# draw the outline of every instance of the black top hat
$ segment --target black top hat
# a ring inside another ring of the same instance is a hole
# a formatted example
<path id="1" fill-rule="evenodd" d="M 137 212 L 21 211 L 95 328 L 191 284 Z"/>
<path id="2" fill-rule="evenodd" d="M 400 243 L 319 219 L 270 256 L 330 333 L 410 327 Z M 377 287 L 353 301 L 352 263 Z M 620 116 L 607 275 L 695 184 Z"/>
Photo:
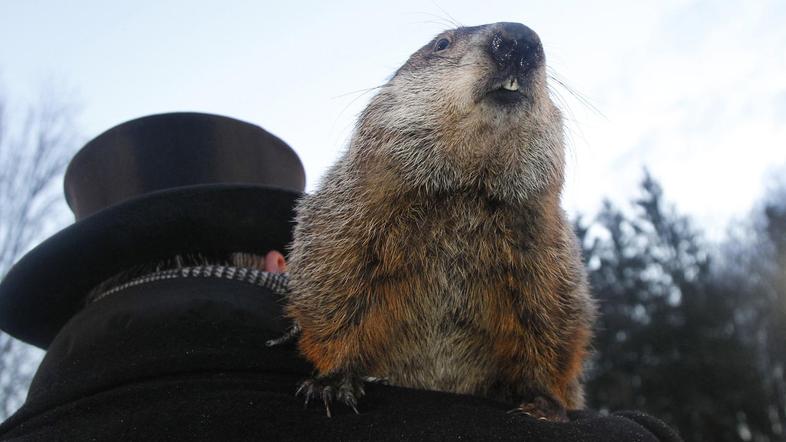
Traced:
<path id="1" fill-rule="evenodd" d="M 284 251 L 290 241 L 295 201 L 304 191 L 305 175 L 301 162 L 293 150 L 281 140 L 257 126 L 222 116 L 193 113 L 173 113 L 138 118 L 110 129 L 88 143 L 71 161 L 65 175 L 65 195 L 77 221 L 40 244 L 15 264 L 0 285 L 0 328 L 23 341 L 46 348 L 60 329 L 83 305 L 90 289 L 123 269 L 170 257 L 176 254 Z"/>

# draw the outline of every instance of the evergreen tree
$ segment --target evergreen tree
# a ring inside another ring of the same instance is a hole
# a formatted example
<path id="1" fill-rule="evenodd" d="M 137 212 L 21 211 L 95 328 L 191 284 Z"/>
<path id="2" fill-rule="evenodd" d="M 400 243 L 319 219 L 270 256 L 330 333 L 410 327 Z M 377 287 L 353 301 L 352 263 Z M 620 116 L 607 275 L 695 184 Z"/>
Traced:
<path id="1" fill-rule="evenodd" d="M 661 187 L 647 172 L 641 184 L 641 197 L 635 201 L 629 215 L 607 201 L 593 224 L 577 228 L 583 246 L 592 288 L 599 303 L 600 315 L 595 343 L 596 353 L 591 364 L 587 388 L 591 406 L 603 409 L 640 409 L 662 418 L 676 426 L 687 440 L 737 441 L 750 439 L 775 440 L 768 408 L 770 394 L 761 378 L 755 347 L 736 324 L 735 313 L 744 300 L 737 291 L 714 278 L 707 248 L 687 218 L 679 215 L 665 204 Z"/>

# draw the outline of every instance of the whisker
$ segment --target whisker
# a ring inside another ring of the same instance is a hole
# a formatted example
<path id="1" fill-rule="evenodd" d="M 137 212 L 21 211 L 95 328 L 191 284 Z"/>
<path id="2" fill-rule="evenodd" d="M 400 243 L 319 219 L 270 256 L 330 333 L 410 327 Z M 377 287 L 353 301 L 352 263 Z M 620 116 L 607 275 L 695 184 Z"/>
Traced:
<path id="1" fill-rule="evenodd" d="M 578 101 L 586 107 L 598 115 L 606 119 L 608 118 L 595 106 L 591 102 L 589 98 L 577 91 L 573 88 L 568 85 L 565 80 L 561 79 L 557 73 L 553 69 L 549 67 L 548 70 L 548 75 L 549 79 L 553 81 L 560 86 Z"/>
<path id="2" fill-rule="evenodd" d="M 550 85 L 549 84 L 548 89 L 550 94 L 557 102 L 559 108 L 564 110 L 569 108 L 568 104 L 559 90 Z"/>
<path id="3" fill-rule="evenodd" d="M 361 96 L 366 93 L 389 86 L 388 84 L 381 84 L 379 85 L 374 87 L 356 90 L 352 91 L 342 94 L 335 96 L 329 98 L 334 99 L 336 99 L 341 98 L 355 94 L 362 94 L 359 96 Z"/>
<path id="4" fill-rule="evenodd" d="M 565 134 L 566 138 L 566 145 L 573 160 L 578 165 L 577 158 L 575 138 L 577 137 L 583 140 L 589 145 L 585 135 L 579 122 L 560 90 L 552 85 L 555 84 L 567 92 L 580 103 L 595 114 L 607 120 L 609 119 L 595 106 L 591 102 L 588 98 L 568 85 L 553 69 L 549 67 L 548 78 L 554 82 L 550 83 L 548 89 L 551 95 L 556 98 L 559 102 L 563 111 L 563 118 L 573 124 L 566 125 L 566 129 Z"/>
<path id="5" fill-rule="evenodd" d="M 567 123 L 572 123 L 570 124 L 565 124 L 564 129 L 565 143 L 567 154 L 571 156 L 574 164 L 578 164 L 577 161 L 576 144 L 574 135 L 578 135 L 578 137 L 586 141 L 586 138 L 583 133 L 580 126 L 571 109 L 564 97 L 557 88 L 549 85 L 548 90 L 553 99 L 557 102 L 558 106 L 562 111 L 563 120 Z"/>
<path id="6" fill-rule="evenodd" d="M 443 13 L 452 24 L 452 25 L 457 28 L 462 27 L 464 26 L 460 23 L 454 18 L 443 8 L 434 0 L 431 0 L 433 5 L 435 6 Z"/>
<path id="7" fill-rule="evenodd" d="M 410 14 L 425 15 L 434 18 L 434 20 L 428 20 L 418 22 L 424 24 L 431 24 L 438 25 L 444 29 L 449 29 L 455 27 L 455 24 L 441 16 L 434 14 L 426 12 L 414 12 Z"/>
<path id="8" fill-rule="evenodd" d="M 352 94 L 357 94 L 352 100 L 343 107 L 336 118 L 336 121 L 356 102 L 361 98 L 373 91 L 380 89 L 387 85 L 378 86 L 353 92 L 350 92 L 338 97 L 344 97 L 348 96 Z"/>

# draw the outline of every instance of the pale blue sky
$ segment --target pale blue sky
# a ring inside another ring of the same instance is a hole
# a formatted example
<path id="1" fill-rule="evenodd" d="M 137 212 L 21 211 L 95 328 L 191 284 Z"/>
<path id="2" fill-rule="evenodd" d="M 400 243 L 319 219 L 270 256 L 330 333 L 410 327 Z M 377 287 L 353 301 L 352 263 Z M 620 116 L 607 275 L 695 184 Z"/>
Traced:
<path id="1" fill-rule="evenodd" d="M 786 8 L 784 0 L 732 1 L 675 0 L 625 1 L 536 1 L 332 2 L 191 1 L 181 0 L 120 2 L 92 1 L 0 0 L 0 83 L 7 94 L 24 101 L 49 83 L 73 93 L 81 105 L 80 126 L 86 140 L 127 119 L 159 112 L 190 110 L 224 114 L 258 124 L 289 142 L 306 164 L 309 189 L 316 187 L 320 175 L 344 147 L 355 118 L 370 96 L 353 92 L 379 85 L 415 50 L 448 25 L 447 13 L 465 26 L 497 21 L 520 21 L 540 33 L 551 69 L 598 110 L 576 101 L 567 90 L 555 87 L 568 118 L 571 160 L 563 204 L 571 211 L 593 212 L 606 195 L 620 202 L 633 197 L 643 164 L 649 166 L 680 210 L 696 216 L 716 236 L 730 218 L 744 216 L 764 187 L 764 175 L 786 164 Z"/>

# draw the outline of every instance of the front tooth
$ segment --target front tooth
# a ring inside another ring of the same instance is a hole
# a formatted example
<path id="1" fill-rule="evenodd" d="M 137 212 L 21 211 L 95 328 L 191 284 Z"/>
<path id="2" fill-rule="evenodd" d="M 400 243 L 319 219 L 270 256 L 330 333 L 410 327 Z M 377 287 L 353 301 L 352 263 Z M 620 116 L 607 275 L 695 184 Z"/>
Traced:
<path id="1" fill-rule="evenodd" d="M 516 91 L 520 88 L 519 87 L 517 80 L 514 78 L 509 81 L 504 83 L 503 83 L 502 87 L 507 90 L 512 91 Z"/>

